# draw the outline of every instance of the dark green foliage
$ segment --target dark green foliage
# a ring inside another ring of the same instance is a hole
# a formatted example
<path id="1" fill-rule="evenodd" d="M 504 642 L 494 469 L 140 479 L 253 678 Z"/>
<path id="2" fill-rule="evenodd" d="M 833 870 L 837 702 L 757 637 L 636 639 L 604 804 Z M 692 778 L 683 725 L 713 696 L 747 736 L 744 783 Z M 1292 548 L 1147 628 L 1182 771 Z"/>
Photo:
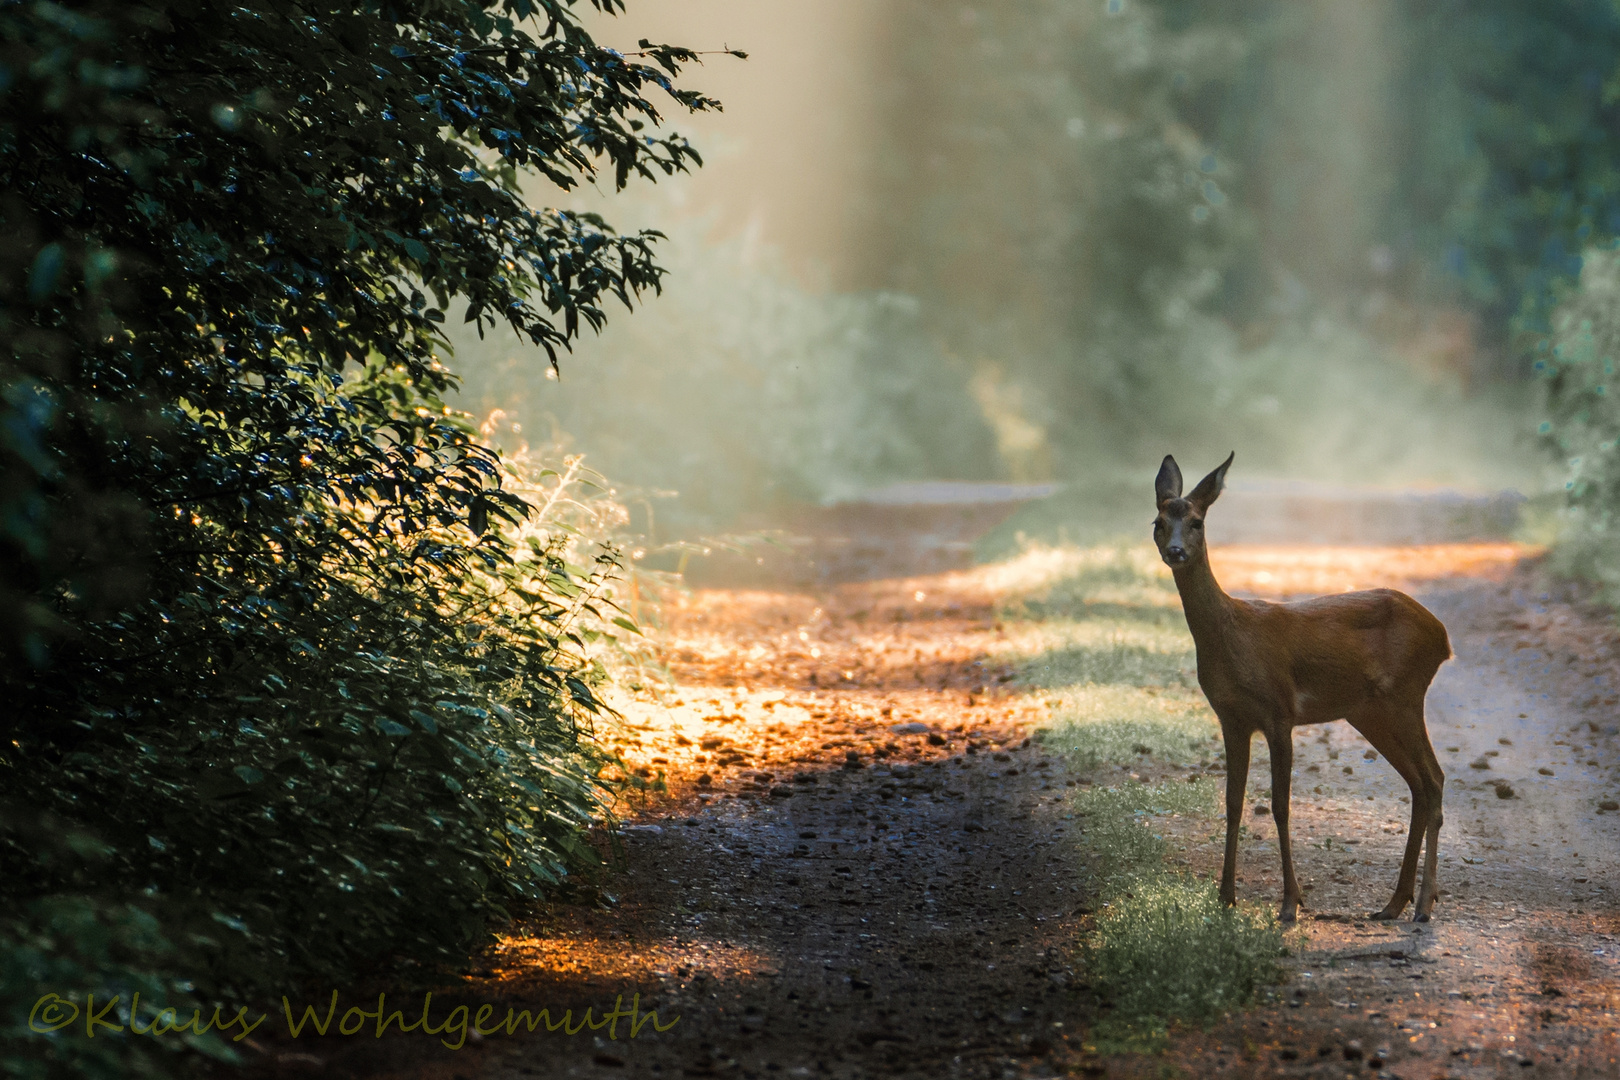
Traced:
<path id="1" fill-rule="evenodd" d="M 663 128 L 648 91 L 698 110 L 714 103 L 669 84 L 689 51 L 643 45 L 644 64 L 596 46 L 562 0 L 108 1 L 0 7 L 0 439 L 0 910 L 0 1061 L 29 1076 L 160 1067 L 94 1042 L 26 1036 L 21 1027 L 37 994 L 130 991 L 227 1000 L 393 965 L 451 963 L 484 938 L 490 918 L 596 860 L 580 833 L 611 786 L 591 737 L 601 671 L 587 656 L 582 622 L 606 617 L 612 554 L 579 571 L 544 537 L 519 545 L 512 526 L 530 513 L 500 461 L 440 399 L 453 386 L 442 314 L 456 297 L 481 329 L 504 323 L 556 359 L 583 327 L 601 326 L 605 302 L 659 287 L 649 232 L 621 237 L 595 216 L 531 208 L 518 193 L 519 169 L 567 187 L 604 166 L 617 183 L 684 170 L 697 155 Z"/>
<path id="2" fill-rule="evenodd" d="M 1583 247 L 1620 234 L 1620 142 L 1614 134 L 1620 121 L 1620 10 L 1609 0 L 1500 0 L 1463 4 L 1453 0 L 1408 0 L 1404 7 L 1412 29 L 1411 56 L 1399 98 L 1408 105 L 1403 187 L 1408 196 L 1394 225 L 1410 228 L 1429 260 L 1484 312 L 1493 331 L 1505 332 L 1513 319 L 1523 316 L 1525 329 L 1543 333 L 1560 288 L 1579 274 Z"/>
<path id="3" fill-rule="evenodd" d="M 1620 262 L 1613 251 L 1589 252 L 1581 274 L 1579 290 L 1555 313 L 1555 330 L 1533 365 L 1547 387 L 1548 418 L 1540 426 L 1543 447 L 1567 466 L 1567 512 L 1553 556 L 1554 568 L 1597 585 L 1603 600 L 1620 608 L 1620 561 L 1617 557 L 1616 534 L 1620 529 L 1620 398 L 1608 389 L 1615 384 L 1616 360 L 1620 353 Z"/>

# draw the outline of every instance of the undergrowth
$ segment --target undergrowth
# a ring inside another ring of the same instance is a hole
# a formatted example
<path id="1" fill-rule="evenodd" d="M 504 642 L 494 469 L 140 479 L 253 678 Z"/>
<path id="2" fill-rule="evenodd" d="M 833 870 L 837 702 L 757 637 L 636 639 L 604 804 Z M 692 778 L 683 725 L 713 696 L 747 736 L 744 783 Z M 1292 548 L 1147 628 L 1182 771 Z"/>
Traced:
<path id="1" fill-rule="evenodd" d="M 1251 1000 L 1258 988 L 1278 979 L 1277 959 L 1285 953 L 1282 930 L 1268 910 L 1246 906 L 1228 908 L 1220 902 L 1214 882 L 1203 882 L 1164 866 L 1168 843 L 1154 827 L 1154 820 L 1173 815 L 1210 817 L 1215 807 L 1215 784 L 1202 781 L 1087 789 L 1076 795 L 1075 805 L 1085 822 L 1087 866 L 1100 907 L 1082 951 L 1092 986 L 1105 1009 L 1088 1041 L 1103 1052 L 1152 1050 L 1163 1044 L 1173 1023 L 1207 1025 Z"/>

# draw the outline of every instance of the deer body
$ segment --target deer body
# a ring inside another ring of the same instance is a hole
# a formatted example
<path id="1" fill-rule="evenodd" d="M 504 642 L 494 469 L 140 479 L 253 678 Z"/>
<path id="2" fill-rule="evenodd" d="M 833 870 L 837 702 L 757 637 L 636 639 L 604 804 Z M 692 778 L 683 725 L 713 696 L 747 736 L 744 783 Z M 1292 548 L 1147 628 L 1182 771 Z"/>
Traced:
<path id="1" fill-rule="evenodd" d="M 1412 790 L 1412 822 L 1394 897 L 1374 918 L 1395 919 L 1413 899 L 1419 855 L 1427 842 L 1422 888 L 1416 897 L 1415 919 L 1427 921 L 1437 894 L 1437 847 L 1444 778 L 1428 737 L 1423 713 L 1425 693 L 1438 668 L 1452 654 L 1442 622 L 1415 600 L 1399 591 L 1379 589 L 1282 604 L 1231 598 L 1221 589 L 1210 568 L 1203 538 L 1203 517 L 1221 489 L 1231 456 L 1183 500 L 1181 475 L 1172 457 L 1166 457 L 1156 482 L 1159 507 L 1154 533 L 1162 558 L 1172 569 L 1196 648 L 1198 681 L 1220 723 L 1227 756 L 1227 832 L 1220 895 L 1225 904 L 1235 903 L 1236 858 L 1253 735 L 1265 737 L 1271 757 L 1273 805 L 1284 879 L 1281 921 L 1293 921 L 1302 897 L 1294 874 L 1288 824 L 1294 727 L 1345 718 L 1394 766 Z"/>

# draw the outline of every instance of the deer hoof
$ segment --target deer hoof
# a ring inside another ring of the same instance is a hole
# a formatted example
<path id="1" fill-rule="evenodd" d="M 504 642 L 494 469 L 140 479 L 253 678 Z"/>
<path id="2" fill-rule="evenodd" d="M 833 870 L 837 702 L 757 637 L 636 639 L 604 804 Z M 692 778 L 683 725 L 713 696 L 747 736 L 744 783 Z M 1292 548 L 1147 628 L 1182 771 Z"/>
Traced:
<path id="1" fill-rule="evenodd" d="M 1372 913 L 1367 917 L 1374 921 L 1392 921 L 1398 918 L 1404 908 L 1403 904 L 1401 908 L 1388 907 L 1378 912 Z"/>
<path id="2" fill-rule="evenodd" d="M 1425 923 L 1430 921 L 1430 915 L 1427 913 L 1420 913 L 1414 915 L 1413 921 L 1419 923 Z"/>

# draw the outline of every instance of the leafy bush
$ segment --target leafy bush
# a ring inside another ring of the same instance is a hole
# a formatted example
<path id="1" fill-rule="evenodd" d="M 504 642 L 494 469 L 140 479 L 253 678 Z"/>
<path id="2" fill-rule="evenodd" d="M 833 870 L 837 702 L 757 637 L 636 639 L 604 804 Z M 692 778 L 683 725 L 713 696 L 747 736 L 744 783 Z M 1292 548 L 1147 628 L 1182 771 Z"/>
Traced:
<path id="1" fill-rule="evenodd" d="M 516 475 L 443 398 L 455 385 L 442 320 L 453 298 L 482 329 L 505 324 L 557 358 L 613 297 L 627 304 L 661 282 L 650 233 L 617 235 L 599 217 L 531 207 L 517 190 L 520 169 L 567 189 L 605 164 L 617 182 L 683 171 L 695 157 L 644 95 L 659 90 L 684 109 L 715 104 L 670 82 L 692 52 L 648 44 L 636 58 L 596 46 L 564 0 L 401 0 L 394 2 L 91 0 L 0 6 L 0 420 L 0 1020 L 0 1061 L 23 1076 L 162 1074 L 184 1067 L 148 1040 L 50 1039 L 27 1032 L 28 1009 L 41 992 L 224 1002 L 401 968 L 430 977 L 487 938 L 491 921 L 599 861 L 580 831 L 622 782 L 592 735 L 603 714 L 595 636 L 612 632 L 612 552 L 593 553 L 555 517 L 525 526 L 540 477 Z"/>
<path id="2" fill-rule="evenodd" d="M 478 946 L 512 903 L 539 897 L 599 860 L 581 833 L 620 782 L 603 773 L 615 760 L 593 741 L 602 671 L 586 640 L 613 619 L 608 582 L 618 565 L 607 551 L 587 570 L 568 564 L 567 538 L 538 532 L 518 559 L 493 563 L 432 563 L 403 590 L 335 566 L 324 567 L 319 589 L 295 590 L 249 561 L 222 586 L 167 604 L 137 674 L 114 686 L 76 687 L 86 706 L 68 732 L 26 732 L 10 756 L 6 894 L 33 915 L 13 924 L 10 948 L 44 937 L 54 944 L 14 963 L 26 977 L 7 991 L 109 992 L 112 987 L 188 983 L 215 1000 L 233 1000 L 308 980 L 342 981 L 382 966 L 427 965 L 427 975 L 454 964 Z M 137 921 L 159 942 L 153 968 L 73 968 L 51 957 L 85 950 L 60 914 L 80 907 L 115 925 Z M 27 838 L 55 832 L 63 842 L 48 860 Z M 95 900 L 139 891 L 125 906 Z M 80 1041 L 62 1041 L 63 1053 L 83 1053 Z"/>

